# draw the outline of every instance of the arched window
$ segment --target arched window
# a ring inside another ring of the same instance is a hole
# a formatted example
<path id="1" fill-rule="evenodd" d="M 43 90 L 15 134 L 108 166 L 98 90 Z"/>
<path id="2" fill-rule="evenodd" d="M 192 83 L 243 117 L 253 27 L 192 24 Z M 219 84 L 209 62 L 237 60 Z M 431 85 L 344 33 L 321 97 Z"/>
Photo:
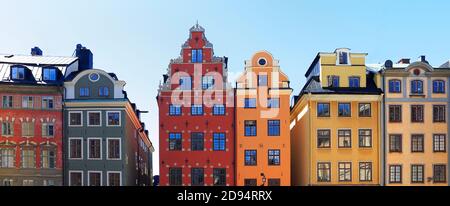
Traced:
<path id="1" fill-rule="evenodd" d="M 424 90 L 423 92 L 423 81 L 419 80 L 413 80 L 411 83 L 411 93 L 416 94 L 423 94 Z"/>

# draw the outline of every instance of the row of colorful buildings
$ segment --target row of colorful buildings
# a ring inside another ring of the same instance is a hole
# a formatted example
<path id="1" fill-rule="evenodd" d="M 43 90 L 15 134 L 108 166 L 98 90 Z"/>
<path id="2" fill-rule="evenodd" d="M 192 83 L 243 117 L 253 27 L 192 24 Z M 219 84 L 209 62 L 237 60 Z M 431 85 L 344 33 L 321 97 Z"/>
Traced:
<path id="1" fill-rule="evenodd" d="M 0 55 L 0 122 L 1 126 L 0 143 L 0 186 L 111 186 L 152 185 L 152 153 L 154 149 L 148 137 L 148 132 L 140 117 L 142 112 L 129 99 L 124 89 L 125 82 L 118 79 L 116 74 L 93 68 L 93 53 L 82 45 L 77 45 L 74 56 L 61 57 L 51 56 L 43 56 L 43 52 L 38 47 L 33 48 L 30 55 Z"/>
<path id="2" fill-rule="evenodd" d="M 160 185 L 166 186 L 291 186 L 351 185 L 394 186 L 398 185 L 439 186 L 448 185 L 449 144 L 447 139 L 450 132 L 448 108 L 450 104 L 450 62 L 438 67 L 431 66 L 423 55 L 416 63 L 407 58 L 395 63 L 389 60 L 382 64 L 366 64 L 366 53 L 354 53 L 345 48 L 329 53 L 319 53 L 305 73 L 306 84 L 298 95 L 291 98 L 292 91 L 288 77 L 280 69 L 279 62 L 269 53 L 264 51 L 255 53 L 251 59 L 245 62 L 245 69 L 233 88 L 228 78 L 228 58 L 214 56 L 213 45 L 207 40 L 204 29 L 197 24 L 190 29 L 190 36 L 182 46 L 180 57 L 172 60 L 158 90 L 160 157 Z"/>

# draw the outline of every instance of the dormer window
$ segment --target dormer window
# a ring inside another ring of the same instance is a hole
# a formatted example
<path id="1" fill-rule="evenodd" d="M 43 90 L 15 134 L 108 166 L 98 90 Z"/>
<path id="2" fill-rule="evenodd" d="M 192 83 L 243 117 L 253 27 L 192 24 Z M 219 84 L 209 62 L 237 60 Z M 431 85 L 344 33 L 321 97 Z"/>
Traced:
<path id="1" fill-rule="evenodd" d="M 349 56 L 349 52 L 347 51 L 339 51 L 338 54 L 338 64 L 341 65 L 349 65 L 350 63 Z"/>
<path id="2" fill-rule="evenodd" d="M 13 66 L 11 69 L 11 79 L 14 80 L 24 80 L 25 78 L 25 68 L 21 66 Z"/>
<path id="3" fill-rule="evenodd" d="M 43 68 L 43 72 L 42 75 L 43 81 L 56 81 L 57 76 L 56 69 L 54 68 Z"/>
<path id="4" fill-rule="evenodd" d="M 352 88 L 359 88 L 360 86 L 360 78 L 358 77 L 349 77 L 349 87 Z"/>
<path id="5" fill-rule="evenodd" d="M 203 53 L 202 49 L 194 49 L 192 50 L 191 61 L 193 63 L 202 63 L 203 61 Z"/>

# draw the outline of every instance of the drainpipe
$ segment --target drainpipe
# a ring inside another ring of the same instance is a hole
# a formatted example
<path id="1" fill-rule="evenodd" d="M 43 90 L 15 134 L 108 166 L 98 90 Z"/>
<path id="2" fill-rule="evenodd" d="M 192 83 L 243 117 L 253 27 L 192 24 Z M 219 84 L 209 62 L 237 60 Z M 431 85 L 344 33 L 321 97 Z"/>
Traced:
<path id="1" fill-rule="evenodd" d="M 65 100 L 64 83 L 63 85 L 60 89 L 61 99 L 61 113 L 62 117 L 61 126 L 62 127 L 61 130 L 62 135 L 61 140 L 61 147 L 62 153 L 61 157 L 62 165 L 62 186 L 68 186 L 66 183 L 66 174 L 67 166 L 66 155 L 65 143 L 66 131 L 67 129 L 65 125 Z"/>
<path id="2" fill-rule="evenodd" d="M 385 140 L 387 131 L 386 130 L 386 117 L 385 112 L 386 98 L 384 94 L 385 89 L 385 79 L 383 73 L 381 77 L 382 79 L 382 89 L 383 93 L 381 95 L 382 98 L 381 103 L 382 101 L 381 110 L 381 132 L 382 130 L 381 137 L 381 144 L 379 148 L 381 148 L 381 171 L 380 176 L 381 174 L 382 181 L 380 181 L 382 187 L 386 185 L 386 180 L 385 176 L 386 170 L 386 151 Z"/>

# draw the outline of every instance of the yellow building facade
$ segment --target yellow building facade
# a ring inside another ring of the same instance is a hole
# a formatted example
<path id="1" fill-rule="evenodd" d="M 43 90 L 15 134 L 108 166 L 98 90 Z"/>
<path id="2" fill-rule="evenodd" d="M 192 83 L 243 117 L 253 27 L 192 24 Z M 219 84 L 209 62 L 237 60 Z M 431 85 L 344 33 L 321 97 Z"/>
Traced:
<path id="1" fill-rule="evenodd" d="M 385 100 L 385 152 L 386 156 L 385 169 L 386 173 L 385 178 L 386 186 L 448 186 L 448 140 L 449 129 L 448 108 L 450 104 L 450 99 L 448 94 L 450 90 L 450 68 L 432 68 L 423 55 L 419 61 L 410 64 L 410 59 L 403 59 L 394 65 L 392 61 L 386 61 L 383 69 Z"/>
<path id="2" fill-rule="evenodd" d="M 332 53 L 319 53 L 306 73 L 307 83 L 299 95 L 294 97 L 295 103 L 291 110 L 291 121 L 290 128 L 291 132 L 292 170 L 292 184 L 298 186 L 347 185 L 381 185 L 382 177 L 381 163 L 382 159 L 381 144 L 381 112 L 382 104 L 381 77 L 378 73 L 367 70 L 365 63 L 366 53 L 351 53 L 349 49 L 338 49 Z"/>
<path id="3" fill-rule="evenodd" d="M 238 79 L 236 84 L 236 177 L 236 186 L 290 186 L 291 181 L 290 174 L 291 161 L 289 124 L 290 110 L 290 97 L 292 90 L 289 85 L 289 78 L 281 71 L 278 60 L 275 60 L 269 52 L 263 51 L 254 54 L 251 60 L 245 62 L 245 71 Z"/>

